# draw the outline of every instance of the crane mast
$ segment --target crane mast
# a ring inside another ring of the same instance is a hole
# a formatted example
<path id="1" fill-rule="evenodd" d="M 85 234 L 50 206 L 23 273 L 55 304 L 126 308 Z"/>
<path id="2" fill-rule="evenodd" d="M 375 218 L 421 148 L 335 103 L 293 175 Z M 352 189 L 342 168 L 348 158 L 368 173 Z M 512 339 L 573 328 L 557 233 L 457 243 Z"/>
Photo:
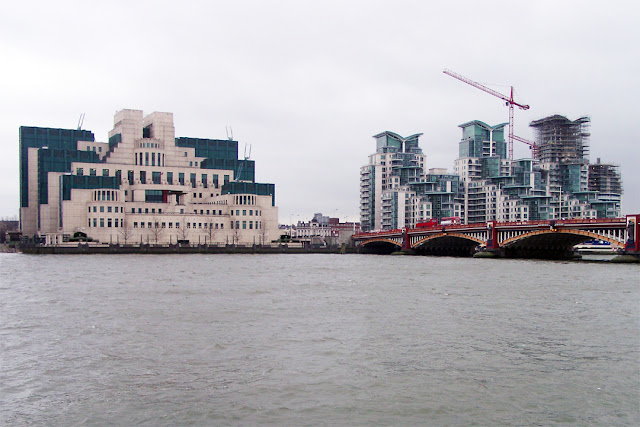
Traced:
<path id="1" fill-rule="evenodd" d="M 508 96 L 496 91 L 481 84 L 449 70 L 444 70 L 443 73 L 483 91 L 501 99 L 506 102 L 506 104 L 509 108 L 509 128 L 508 143 L 509 159 L 513 160 L 513 143 L 514 139 L 527 144 L 531 146 L 534 156 L 535 154 L 535 144 L 522 138 L 518 137 L 514 135 L 514 106 L 518 106 L 521 110 L 528 110 L 531 106 L 516 102 L 513 97 L 513 86 L 511 86 L 510 95 Z"/>

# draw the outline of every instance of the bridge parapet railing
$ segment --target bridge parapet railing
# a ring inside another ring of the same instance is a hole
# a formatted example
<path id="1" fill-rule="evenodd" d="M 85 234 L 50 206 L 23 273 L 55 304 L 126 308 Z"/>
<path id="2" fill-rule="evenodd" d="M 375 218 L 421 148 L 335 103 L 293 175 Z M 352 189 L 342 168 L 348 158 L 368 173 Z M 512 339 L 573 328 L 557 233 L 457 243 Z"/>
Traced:
<path id="1" fill-rule="evenodd" d="M 407 229 L 408 233 L 411 234 L 423 232 L 428 231 L 439 231 L 446 230 L 448 231 L 453 230 L 473 228 L 486 228 L 487 224 L 485 223 L 472 223 L 468 224 L 463 224 L 441 225 L 436 225 L 429 227 L 421 227 L 411 228 Z"/>
<path id="2" fill-rule="evenodd" d="M 402 233 L 402 229 L 394 229 L 392 230 L 386 230 L 374 232 L 364 232 L 358 233 L 353 235 L 353 238 L 357 239 L 361 238 L 374 237 L 382 237 L 392 235 L 397 235 Z"/>
<path id="3" fill-rule="evenodd" d="M 565 225 L 610 224 L 622 224 L 626 223 L 626 218 L 600 218 L 598 219 L 570 219 L 548 220 L 526 221 L 496 222 L 496 227 L 513 226 L 531 226 L 542 225 L 546 226 L 553 225 Z"/>

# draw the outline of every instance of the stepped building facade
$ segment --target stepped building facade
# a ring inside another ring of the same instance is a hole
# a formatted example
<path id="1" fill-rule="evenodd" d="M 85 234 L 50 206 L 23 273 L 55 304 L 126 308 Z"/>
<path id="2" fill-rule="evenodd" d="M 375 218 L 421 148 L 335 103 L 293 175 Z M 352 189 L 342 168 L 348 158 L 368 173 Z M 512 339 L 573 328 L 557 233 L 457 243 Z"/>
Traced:
<path id="1" fill-rule="evenodd" d="M 419 133 L 405 139 L 394 133 L 386 132 L 374 136 L 377 142 L 376 153 L 369 156 L 369 163 L 360 169 L 360 190 L 361 226 L 363 231 L 414 227 L 420 222 L 458 216 L 463 223 L 473 223 L 581 218 L 607 218 L 620 216 L 622 188 L 620 174 L 617 165 L 599 163 L 589 164 L 589 118 L 585 117 L 572 121 L 562 116 L 556 115 L 530 123 L 536 133 L 536 147 L 531 158 L 508 160 L 504 130 L 506 123 L 492 126 L 477 120 L 461 124 L 462 137 L 458 144 L 459 152 L 452 175 L 444 169 L 432 168 L 426 172 L 426 157 L 418 145 Z M 403 144 L 403 140 L 411 140 L 410 145 Z"/>
<path id="2" fill-rule="evenodd" d="M 49 243 L 59 243 L 78 233 L 103 243 L 174 243 L 181 242 L 217 244 L 248 243 L 266 243 L 278 237 L 277 210 L 275 199 L 275 184 L 255 183 L 255 163 L 251 160 L 238 158 L 238 141 L 176 137 L 172 113 L 157 112 L 144 116 L 140 110 L 122 110 L 115 115 L 113 128 L 108 135 L 108 142 L 96 142 L 93 133 L 87 130 L 56 129 L 24 126 L 20 128 L 20 225 L 24 236 L 43 238 Z"/>

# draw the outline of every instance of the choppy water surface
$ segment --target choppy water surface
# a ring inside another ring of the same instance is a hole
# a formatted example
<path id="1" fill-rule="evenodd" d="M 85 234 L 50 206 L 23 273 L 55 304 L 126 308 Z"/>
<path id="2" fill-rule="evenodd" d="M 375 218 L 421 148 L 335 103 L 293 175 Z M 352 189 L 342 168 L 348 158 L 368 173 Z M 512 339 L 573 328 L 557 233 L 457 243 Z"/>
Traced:
<path id="1" fill-rule="evenodd" d="M 633 265 L 445 258 L 342 255 L 296 255 L 32 256 L 0 253 L 0 424 L 91 425 L 116 424 L 187 425 L 640 425 L 640 267 Z"/>

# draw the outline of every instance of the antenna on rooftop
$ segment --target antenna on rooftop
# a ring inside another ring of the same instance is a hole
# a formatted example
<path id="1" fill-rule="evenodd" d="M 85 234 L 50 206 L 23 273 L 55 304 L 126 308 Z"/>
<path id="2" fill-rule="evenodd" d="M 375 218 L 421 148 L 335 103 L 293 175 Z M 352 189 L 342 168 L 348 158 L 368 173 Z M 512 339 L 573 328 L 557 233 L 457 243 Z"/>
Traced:
<path id="1" fill-rule="evenodd" d="M 233 139 L 233 134 L 232 127 L 230 126 L 225 126 L 226 131 L 227 135 L 227 139 L 230 141 L 234 140 Z"/>
<path id="2" fill-rule="evenodd" d="M 85 113 L 81 113 L 78 121 L 77 130 L 81 130 L 82 128 L 83 123 L 85 115 Z"/>

